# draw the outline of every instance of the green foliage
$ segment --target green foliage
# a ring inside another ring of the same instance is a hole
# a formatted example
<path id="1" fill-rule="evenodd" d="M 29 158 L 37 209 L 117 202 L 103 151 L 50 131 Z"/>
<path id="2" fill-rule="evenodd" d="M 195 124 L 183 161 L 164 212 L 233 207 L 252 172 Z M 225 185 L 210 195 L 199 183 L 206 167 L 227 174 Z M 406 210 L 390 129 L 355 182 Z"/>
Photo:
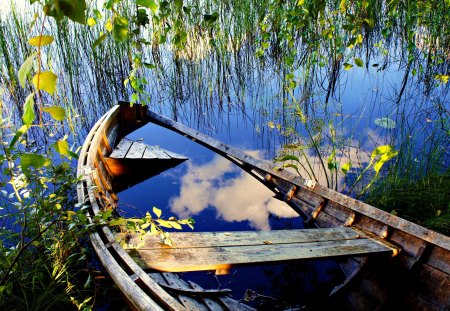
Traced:
<path id="1" fill-rule="evenodd" d="M 86 8 L 86 0 L 46 0 L 43 9 L 44 13 L 49 16 L 53 17 L 57 20 L 61 20 L 63 17 L 67 17 L 73 21 L 82 24 L 86 23 L 86 18 L 85 14 Z"/>
<path id="2" fill-rule="evenodd" d="M 43 111 L 49 113 L 52 117 L 54 119 L 57 121 L 64 121 L 64 120 L 66 117 L 65 109 L 62 107 L 54 106 L 50 106 L 52 107 L 46 107 L 42 108 Z"/>
<path id="3" fill-rule="evenodd" d="M 21 85 L 23 88 L 25 85 L 26 79 L 29 75 L 33 66 L 33 63 L 36 56 L 36 53 L 34 53 L 28 57 L 25 61 L 20 68 L 18 72 L 18 78 Z"/>
<path id="4" fill-rule="evenodd" d="M 448 190 L 450 187 L 450 171 L 436 174 L 435 173 L 429 174 L 417 180 L 413 179 L 408 176 L 396 175 L 389 175 L 378 183 L 369 194 L 366 201 L 379 207 L 387 211 L 447 235 L 450 235 L 450 194 Z"/>
<path id="5" fill-rule="evenodd" d="M 144 218 L 117 218 L 109 221 L 107 225 L 115 227 L 115 226 L 119 227 L 122 232 L 126 232 L 127 234 L 118 235 L 118 240 L 121 245 L 128 248 L 138 248 L 143 246 L 145 236 L 150 235 L 155 235 L 160 237 L 162 243 L 168 246 L 174 246 L 170 237 L 170 233 L 165 231 L 166 230 L 162 228 L 181 230 L 183 225 L 193 229 L 194 221 L 192 218 L 179 220 L 174 217 L 171 217 L 166 220 L 162 218 L 162 211 L 154 206 L 152 212 L 157 218 L 152 217 L 151 213 L 147 212 Z M 128 233 L 138 234 L 137 235 L 141 242 L 136 245 L 129 244 Z"/>
<path id="6" fill-rule="evenodd" d="M 29 126 L 34 121 L 35 117 L 34 109 L 35 107 L 34 96 L 36 95 L 33 93 L 29 95 L 28 96 L 25 101 L 24 108 L 24 113 L 22 118 L 25 125 Z"/>

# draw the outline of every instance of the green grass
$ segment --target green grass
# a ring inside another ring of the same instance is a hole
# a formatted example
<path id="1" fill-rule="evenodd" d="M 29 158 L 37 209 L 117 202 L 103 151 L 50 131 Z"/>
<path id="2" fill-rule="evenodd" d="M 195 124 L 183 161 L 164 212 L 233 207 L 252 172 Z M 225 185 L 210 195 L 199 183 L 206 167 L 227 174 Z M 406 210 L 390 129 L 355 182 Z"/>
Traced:
<path id="1" fill-rule="evenodd" d="M 395 175 L 389 175 L 379 182 L 375 187 L 371 189 L 369 196 L 366 198 L 366 202 L 396 215 L 450 236 L 450 169 L 443 173 L 433 173 L 425 176 L 417 180 L 412 180 L 399 174 Z"/>

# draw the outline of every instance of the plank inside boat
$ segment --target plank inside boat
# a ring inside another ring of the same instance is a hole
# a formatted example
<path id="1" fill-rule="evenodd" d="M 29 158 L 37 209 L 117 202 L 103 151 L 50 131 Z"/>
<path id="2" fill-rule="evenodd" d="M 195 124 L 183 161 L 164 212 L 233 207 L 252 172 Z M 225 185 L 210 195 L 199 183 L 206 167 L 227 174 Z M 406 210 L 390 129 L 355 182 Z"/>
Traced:
<path id="1" fill-rule="evenodd" d="M 312 229 L 300 230 L 285 230 L 250 232 L 195 232 L 189 233 L 181 232 L 171 233 L 171 237 L 175 247 L 163 247 L 157 237 L 150 236 L 145 239 L 145 245 L 137 249 L 128 249 L 129 253 L 142 267 L 171 272 L 229 269 L 231 266 L 247 264 L 257 264 L 281 262 L 304 259 L 321 258 L 379 253 L 395 253 L 395 249 L 389 246 L 355 232 L 350 228 L 341 228 Z M 129 243 L 138 242 L 139 237 L 132 237 Z"/>

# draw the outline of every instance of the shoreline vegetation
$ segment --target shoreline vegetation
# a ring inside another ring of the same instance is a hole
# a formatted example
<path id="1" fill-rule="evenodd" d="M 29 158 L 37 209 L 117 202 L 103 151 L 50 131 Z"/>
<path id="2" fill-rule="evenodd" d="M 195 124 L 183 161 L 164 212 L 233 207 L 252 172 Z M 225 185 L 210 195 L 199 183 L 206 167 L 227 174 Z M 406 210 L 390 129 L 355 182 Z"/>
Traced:
<path id="1" fill-rule="evenodd" d="M 295 171 L 303 176 L 446 235 L 450 235 L 450 157 L 449 91 L 450 59 L 450 3 L 446 1 L 361 0 L 307 1 L 206 0 L 202 1 L 110 0 L 99 3 L 82 0 L 25 1 L 25 7 L 18 9 L 11 0 L 11 12 L 0 15 L 0 135 L 1 139 L 0 214 L 0 306 L 6 310 L 51 310 L 57 308 L 88 310 L 101 307 L 104 277 L 89 247 L 87 236 L 98 225 L 118 225 L 111 212 L 105 212 L 92 224 L 86 217 L 83 206 L 75 202 L 75 165 L 79 148 L 86 132 L 104 111 L 119 100 L 143 103 L 174 116 L 192 115 L 191 120 L 202 128 L 218 123 L 217 118 L 231 111 L 254 119 L 255 134 L 280 146 L 273 155 L 279 166 Z M 129 229 L 138 230 L 148 223 L 144 221 L 119 221 Z M 371 91 L 364 93 L 351 84 L 354 80 L 367 81 Z M 158 220 L 162 211 L 153 209 Z"/>

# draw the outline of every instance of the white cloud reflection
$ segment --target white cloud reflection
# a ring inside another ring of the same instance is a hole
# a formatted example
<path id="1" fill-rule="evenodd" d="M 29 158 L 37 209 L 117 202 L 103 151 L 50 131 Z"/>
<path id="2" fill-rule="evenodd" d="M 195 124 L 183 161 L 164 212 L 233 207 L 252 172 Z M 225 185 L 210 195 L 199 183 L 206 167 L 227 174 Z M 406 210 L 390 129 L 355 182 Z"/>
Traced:
<path id="1" fill-rule="evenodd" d="M 252 226 L 256 229 L 263 230 L 270 230 L 269 215 L 272 214 L 281 217 L 295 217 L 299 215 L 295 212 L 285 203 L 273 198 L 274 193 L 263 185 L 253 177 L 237 167 L 227 160 L 217 154 L 213 160 L 207 163 L 199 165 L 188 163 L 188 168 L 186 173 L 181 179 L 181 187 L 179 196 L 171 198 L 169 202 L 172 211 L 181 218 L 189 217 L 198 214 L 209 207 L 215 208 L 217 213 L 217 217 L 230 222 L 235 221 L 249 221 Z M 248 152 L 255 156 L 258 152 Z"/>

